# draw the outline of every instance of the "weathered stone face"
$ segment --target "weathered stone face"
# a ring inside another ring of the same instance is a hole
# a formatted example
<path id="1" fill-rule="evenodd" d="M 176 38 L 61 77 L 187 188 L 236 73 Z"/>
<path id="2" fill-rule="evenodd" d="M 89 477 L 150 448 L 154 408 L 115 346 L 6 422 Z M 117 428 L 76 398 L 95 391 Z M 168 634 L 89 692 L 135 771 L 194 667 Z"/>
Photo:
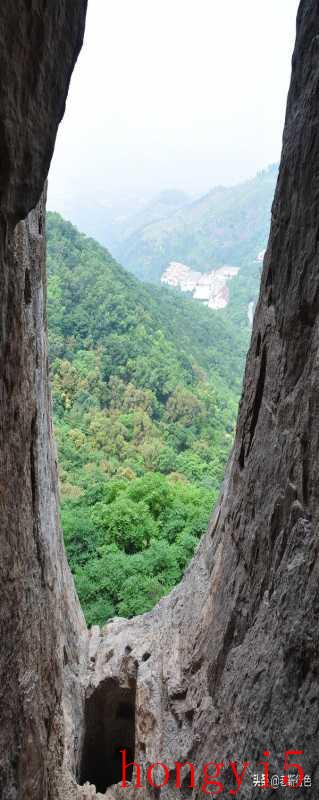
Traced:
<path id="1" fill-rule="evenodd" d="M 46 328 L 45 203 L 44 197 L 25 221 L 20 221 L 40 200 L 52 153 L 58 124 L 62 116 L 71 73 L 82 40 L 86 1 L 4 0 L 0 6 L 0 416 L 0 530 L 1 641 L 0 656 L 0 794 L 2 800 L 47 800 L 57 798 L 56 772 L 62 761 L 64 749 L 63 720 L 61 706 L 63 654 L 70 685 L 81 653 L 80 640 L 85 628 L 66 563 L 59 526 L 57 474 L 52 435 L 51 407 L 48 383 Z M 75 689 L 72 702 L 75 710 L 79 693 Z"/>
<path id="2" fill-rule="evenodd" d="M 53 0 L 49 3 L 45 0 L 2 0 L 0 10 L 0 203 L 1 214 L 15 219 L 23 219 L 39 200 L 48 171 L 53 152 L 58 125 L 63 115 L 68 88 L 75 61 L 82 44 L 87 0 Z"/>
<path id="3" fill-rule="evenodd" d="M 8 226 L 1 244 L 1 293 L 2 335 L 0 363 L 1 379 L 1 595 L 1 637 L 0 666 L 1 682 L 0 705 L 0 794 L 2 798 L 55 798 L 51 758 L 56 765 L 63 762 L 63 721 L 61 702 L 63 661 L 68 663 L 69 681 L 80 660 L 81 640 L 85 627 L 66 562 L 59 525 L 56 458 L 52 434 L 51 407 L 48 379 L 46 324 L 45 238 L 45 195 L 33 212 L 13 230 Z M 73 706 L 78 702 L 79 689 L 74 691 Z"/>
<path id="4" fill-rule="evenodd" d="M 217 509 L 182 583 L 150 613 L 130 621 L 118 620 L 91 632 L 86 649 L 87 634 L 67 567 L 58 523 L 56 470 L 47 375 L 44 240 L 44 205 L 42 200 L 25 222 L 16 223 L 39 201 L 84 24 L 85 2 L 3 1 L 0 8 L 1 66 L 0 184 L 1 336 L 0 350 L 1 634 L 0 667 L 0 793 L 3 800 L 63 800 L 95 797 L 95 787 L 79 787 L 81 780 L 105 786 L 117 776 L 107 768 L 103 776 L 103 753 L 120 740 L 130 749 L 135 738 L 135 759 L 142 767 L 143 781 L 148 764 L 161 760 L 171 769 L 170 783 L 155 793 L 170 799 L 191 795 L 186 782 L 182 794 L 173 784 L 174 761 L 190 761 L 200 768 L 206 761 L 251 762 L 239 793 L 243 800 L 259 797 L 260 790 L 251 779 L 265 750 L 270 752 L 271 773 L 282 774 L 284 750 L 304 750 L 303 765 L 313 779 L 307 797 L 318 797 L 319 599 L 318 562 L 319 336 L 318 306 L 319 135 L 319 9 L 317 0 L 301 2 L 282 157 L 270 237 L 249 353 L 234 449 Z M 233 788 L 229 769 L 222 779 L 226 790 Z M 155 794 L 147 788 L 130 794 L 136 798 Z M 202 795 L 198 773 L 194 796 Z M 106 795 L 124 797 L 116 788 Z"/>

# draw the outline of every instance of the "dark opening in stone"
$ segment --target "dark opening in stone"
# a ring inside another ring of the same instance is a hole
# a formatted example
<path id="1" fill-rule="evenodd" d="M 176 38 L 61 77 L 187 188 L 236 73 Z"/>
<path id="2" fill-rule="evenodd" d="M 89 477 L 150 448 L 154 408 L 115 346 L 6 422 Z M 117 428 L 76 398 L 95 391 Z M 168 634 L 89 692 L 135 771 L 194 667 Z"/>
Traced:
<path id="1" fill-rule="evenodd" d="M 87 782 L 96 786 L 98 792 L 104 793 L 108 787 L 122 781 L 122 757 L 121 750 L 126 750 L 126 763 L 134 762 L 135 734 L 135 688 L 123 688 L 119 686 L 117 681 L 113 679 L 105 679 L 92 693 L 86 700 L 85 715 L 85 735 L 82 756 L 80 781 L 81 785 Z M 130 781 L 132 777 L 132 768 L 128 768 L 126 772 L 126 780 Z"/>
<path id="2" fill-rule="evenodd" d="M 28 305 L 31 303 L 32 297 L 32 291 L 31 286 L 30 273 L 29 269 L 26 269 L 25 273 L 25 277 L 24 296 L 25 304 Z"/>
<path id="3" fill-rule="evenodd" d="M 150 658 L 151 654 L 149 652 L 145 652 L 142 657 L 142 661 L 145 662 Z"/>

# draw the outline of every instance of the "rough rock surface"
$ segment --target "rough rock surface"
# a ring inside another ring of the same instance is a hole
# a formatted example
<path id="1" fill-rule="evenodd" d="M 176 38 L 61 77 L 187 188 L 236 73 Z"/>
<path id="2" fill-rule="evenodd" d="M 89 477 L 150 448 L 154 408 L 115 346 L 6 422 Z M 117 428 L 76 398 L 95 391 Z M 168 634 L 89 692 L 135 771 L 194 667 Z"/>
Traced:
<path id="1" fill-rule="evenodd" d="M 48 385 L 46 330 L 46 293 L 44 228 L 45 198 L 40 200 L 48 170 L 58 125 L 62 115 L 72 69 L 82 40 L 86 6 L 85 0 L 2 0 L 0 7 L 0 307 L 0 529 L 1 545 L 0 575 L 1 597 L 0 627 L 0 797 L 4 800 L 52 800 L 58 797 L 55 774 L 62 761 L 64 740 L 61 698 L 63 662 L 67 663 L 67 687 L 75 679 L 81 652 L 80 641 L 85 629 L 64 554 L 58 519 L 56 462 L 52 438 L 51 407 Z M 73 717 L 78 700 L 78 688 L 73 694 Z M 20 221 L 37 204 L 26 221 Z"/>
<path id="2" fill-rule="evenodd" d="M 87 0 L 53 0 L 49 2 L 45 0 L 2 0 L 0 8 L 0 98 L 1 117 L 0 124 L 0 210 L 2 215 L 9 216 L 15 220 L 24 218 L 39 200 L 48 171 L 53 152 L 58 125 L 63 115 L 69 83 L 75 62 L 82 43 Z"/>
<path id="3" fill-rule="evenodd" d="M 319 789 L 319 628 L 319 569 L 318 552 L 319 494 L 318 473 L 319 431 L 319 73 L 319 6 L 317 0 L 303 0 L 299 10 L 297 38 L 287 110 L 281 167 L 273 209 L 270 241 L 265 259 L 259 302 L 256 311 L 233 452 L 221 497 L 206 535 L 180 586 L 147 615 L 128 622 L 116 621 L 93 633 L 86 681 L 87 711 L 95 692 L 111 691 L 115 680 L 124 687 L 129 680 L 136 682 L 135 730 L 135 761 L 145 766 L 159 760 L 174 769 L 174 761 L 190 761 L 198 766 L 208 761 L 249 760 L 250 765 L 240 790 L 240 798 L 259 798 L 261 789 L 253 786 L 253 774 L 262 772 L 263 752 L 270 752 L 270 774 L 282 775 L 285 750 L 303 750 L 305 755 L 295 758 L 312 778 L 312 788 L 304 789 L 308 797 L 317 798 Z M 172 771 L 167 787 L 144 791 L 148 796 L 178 797 Z M 96 710 L 96 732 L 89 726 L 97 747 L 103 733 Z M 229 768 L 222 778 L 226 792 L 234 787 Z M 285 797 L 288 789 L 269 791 L 267 795 Z M 113 725 L 106 711 L 104 725 Z M 193 795 L 203 796 L 199 788 Z M 185 796 L 191 793 L 185 784 Z"/>
<path id="4" fill-rule="evenodd" d="M 52 442 L 46 356 L 43 226 L 43 200 L 26 222 L 15 224 L 39 199 L 67 89 L 70 72 L 82 34 L 85 2 L 3 2 L 0 11 L 2 45 L 0 158 L 1 358 L 1 602 L 0 703 L 0 794 L 6 800 L 89 800 L 116 780 L 117 751 L 122 743 L 141 765 L 144 786 L 146 767 L 155 761 L 165 762 L 170 768 L 169 784 L 162 789 L 126 790 L 131 797 L 180 797 L 181 791 L 174 788 L 174 761 L 190 761 L 197 765 L 195 796 L 201 796 L 201 765 L 208 761 L 251 761 L 240 791 L 241 798 L 252 800 L 261 794 L 251 781 L 264 750 L 270 751 L 271 770 L 281 774 L 285 749 L 304 750 L 303 764 L 313 781 L 306 797 L 318 797 L 319 658 L 318 499 L 317 465 L 319 440 L 319 274 L 318 270 L 319 214 L 319 9 L 317 0 L 301 1 L 281 165 L 259 301 L 256 311 L 234 447 L 219 505 L 182 583 L 150 613 L 130 621 L 116 620 L 87 636 L 65 561 L 58 527 L 56 472 Z M 221 773 L 225 791 L 232 788 L 230 769 Z M 117 786 L 106 791 L 107 798 L 124 797 Z M 46 121 L 34 117 L 34 98 Z M 186 768 L 182 796 L 189 797 Z M 266 794 L 285 798 L 287 789 Z M 64 692 L 64 719 L 61 706 L 62 683 Z"/>

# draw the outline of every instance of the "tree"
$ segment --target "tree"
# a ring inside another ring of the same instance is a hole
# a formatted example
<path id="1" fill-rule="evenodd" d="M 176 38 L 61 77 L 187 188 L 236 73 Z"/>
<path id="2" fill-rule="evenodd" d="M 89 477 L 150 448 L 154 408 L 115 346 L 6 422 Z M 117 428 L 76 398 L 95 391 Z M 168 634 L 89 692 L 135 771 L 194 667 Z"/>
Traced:
<path id="1" fill-rule="evenodd" d="M 108 543 L 114 543 L 127 554 L 132 554 L 144 549 L 148 546 L 152 536 L 157 534 L 156 526 L 148 510 L 146 503 L 141 501 L 136 504 L 127 497 L 120 496 L 113 502 L 108 505 L 100 504 L 93 514 L 93 520 L 97 527 L 101 529 L 104 533 L 104 540 Z"/>

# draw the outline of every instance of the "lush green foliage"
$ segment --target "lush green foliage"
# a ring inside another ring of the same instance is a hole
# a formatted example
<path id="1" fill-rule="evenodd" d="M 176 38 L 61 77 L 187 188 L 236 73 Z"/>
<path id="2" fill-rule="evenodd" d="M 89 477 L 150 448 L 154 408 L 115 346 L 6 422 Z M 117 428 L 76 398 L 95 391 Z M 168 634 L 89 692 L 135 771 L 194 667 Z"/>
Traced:
<path id="1" fill-rule="evenodd" d="M 82 234 L 56 214 L 49 214 L 47 225 L 48 245 L 49 343 L 55 414 L 55 427 L 59 452 L 63 526 L 69 559 L 88 622 L 103 622 L 114 614 L 130 616 L 148 609 L 179 580 L 201 534 L 204 530 L 221 482 L 233 435 L 246 343 L 229 321 L 175 292 L 141 284 L 118 265 L 104 248 Z"/>
<path id="2" fill-rule="evenodd" d="M 78 589 L 89 623 L 104 622 L 110 615 L 131 616 L 148 610 L 180 580 L 184 569 L 195 548 L 198 538 L 205 529 L 211 508 L 212 496 L 208 489 L 192 486 L 179 480 L 169 481 L 164 475 L 147 473 L 144 477 L 132 479 L 124 478 L 115 478 L 96 484 L 95 488 L 86 490 L 79 501 L 65 502 L 63 512 L 64 533 L 71 567 L 75 575 Z"/>

